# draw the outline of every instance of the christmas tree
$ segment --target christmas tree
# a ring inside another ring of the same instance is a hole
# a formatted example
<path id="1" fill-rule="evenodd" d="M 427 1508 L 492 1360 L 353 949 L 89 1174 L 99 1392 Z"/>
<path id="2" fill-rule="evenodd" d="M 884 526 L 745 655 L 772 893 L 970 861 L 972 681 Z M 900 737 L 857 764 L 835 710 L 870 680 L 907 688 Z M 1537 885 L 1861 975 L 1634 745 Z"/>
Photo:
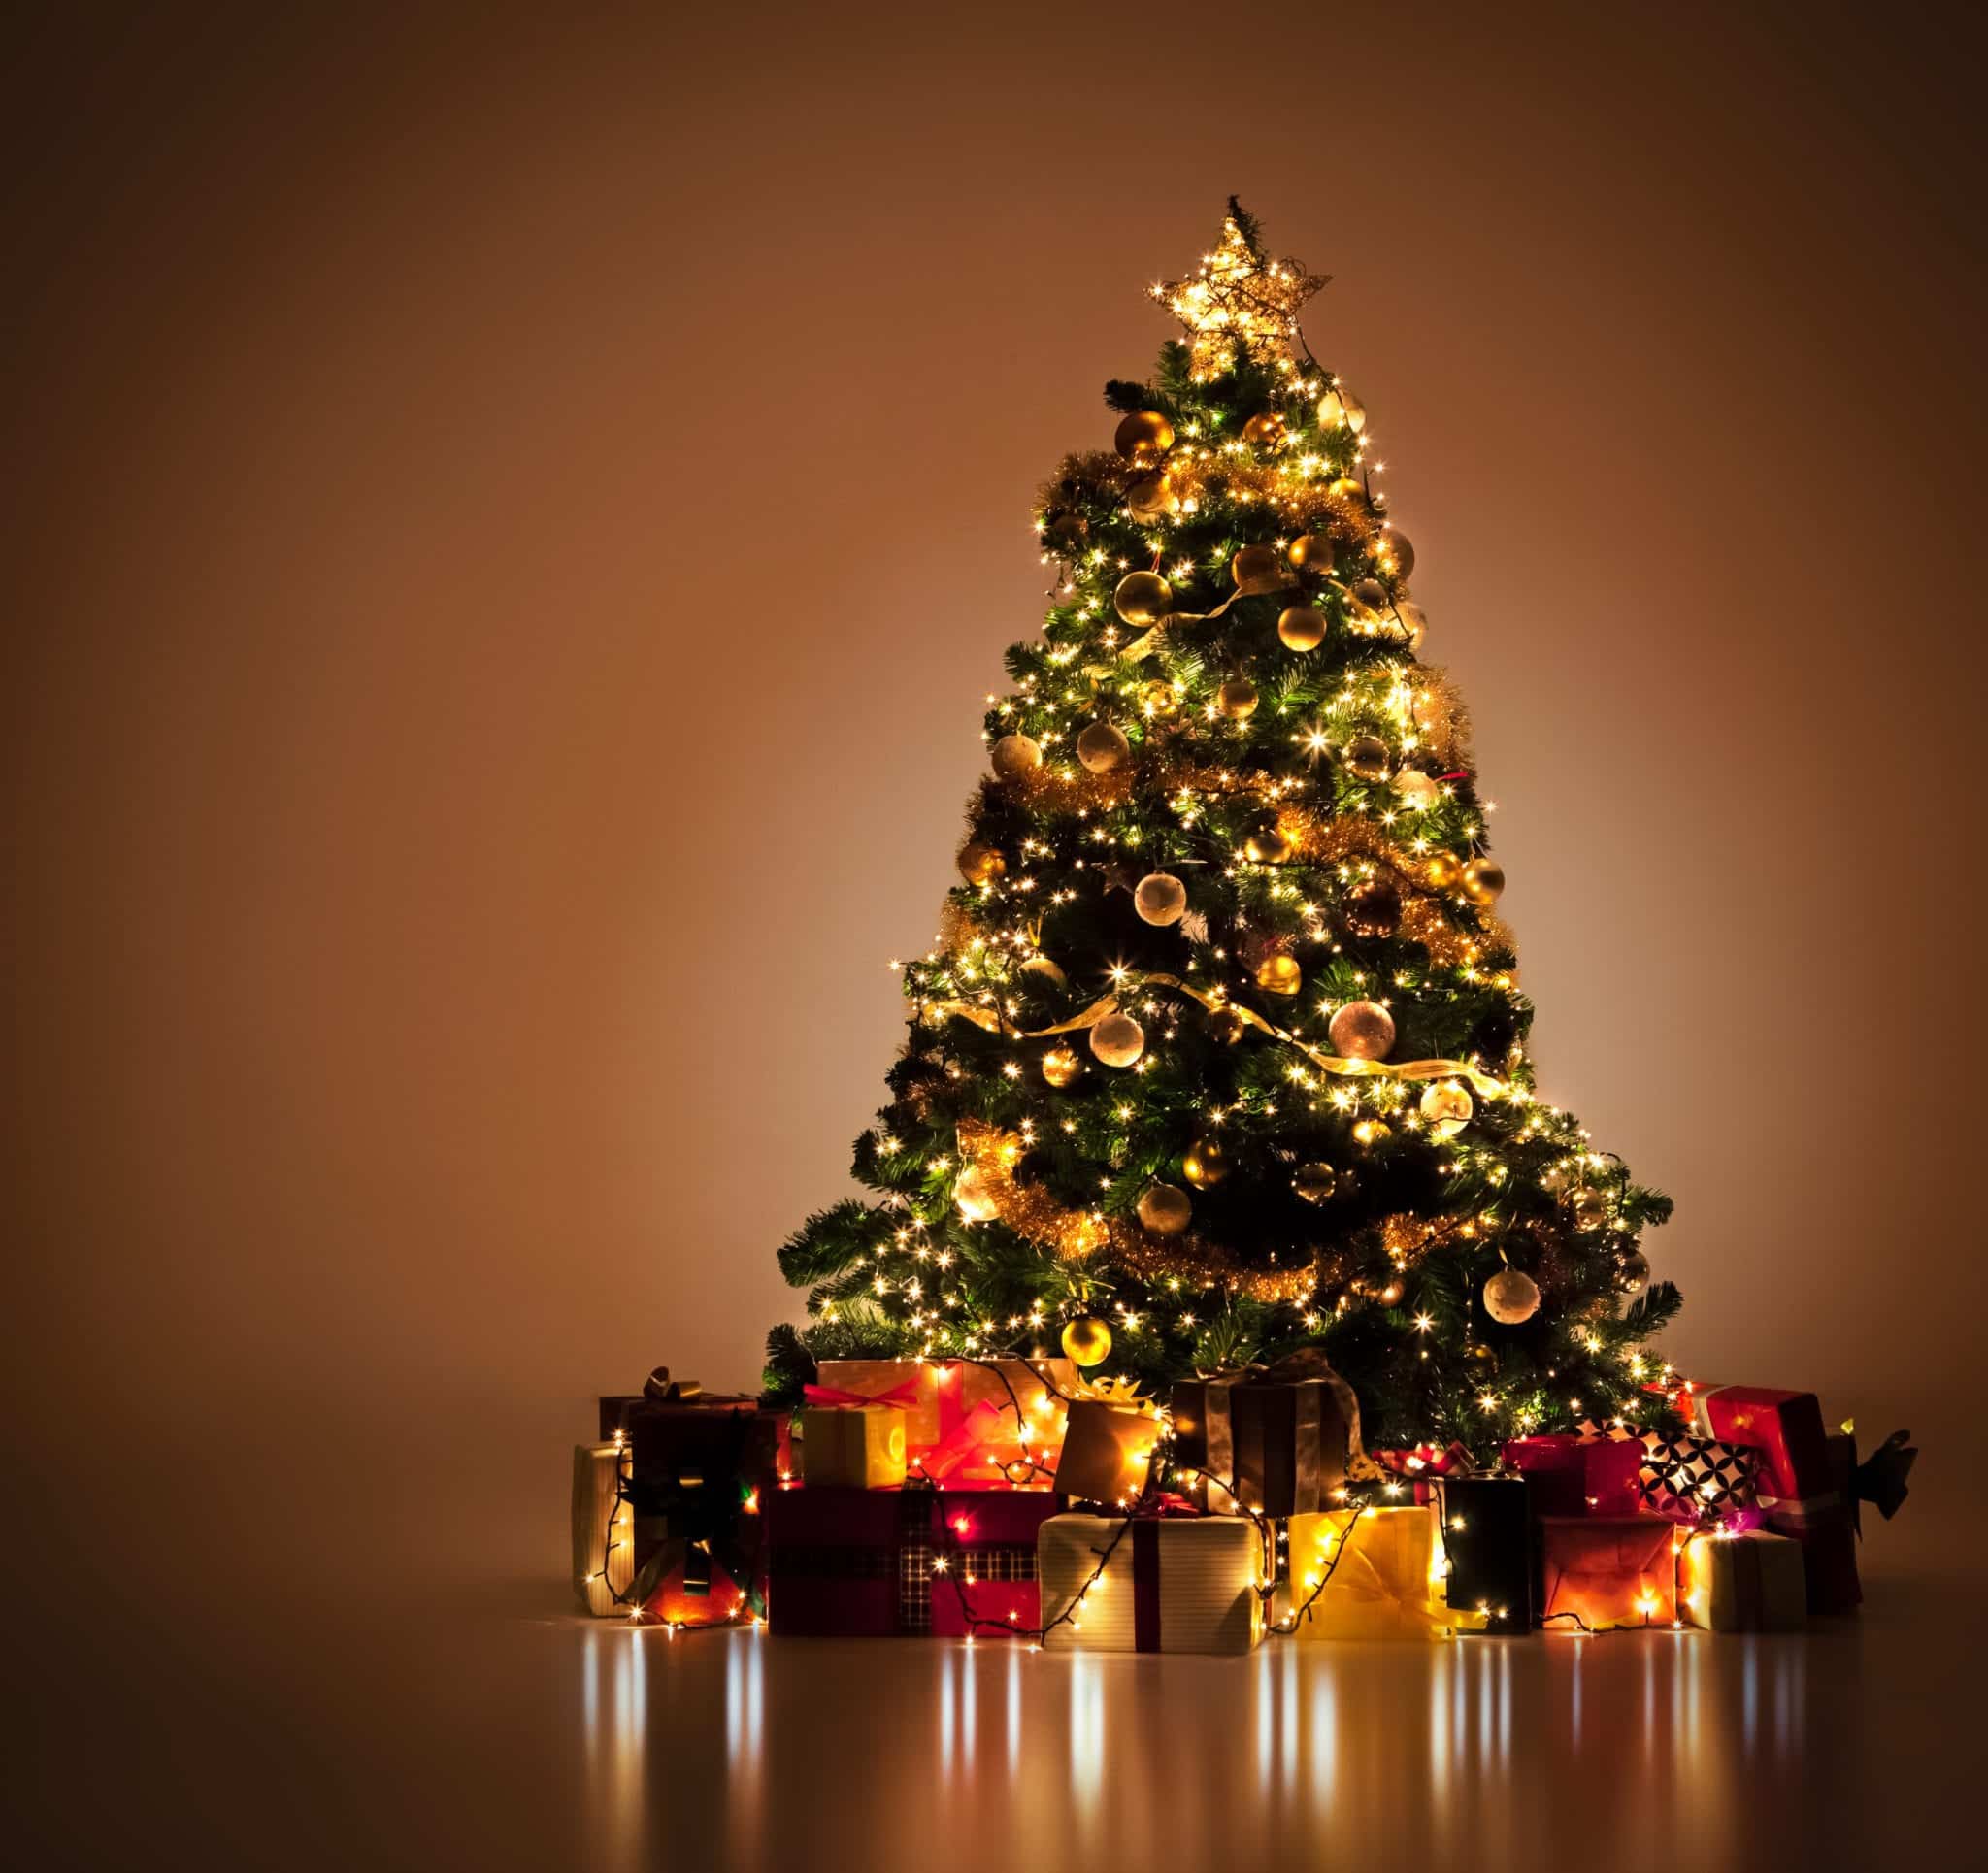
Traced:
<path id="1" fill-rule="evenodd" d="M 770 1336 L 768 1388 L 791 1397 L 817 1358 L 1000 1356 L 1056 1350 L 1151 1383 L 1319 1349 L 1357 1392 L 1372 1442 L 1472 1444 L 1612 1417 L 1658 1366 L 1642 1345 L 1679 1305 L 1669 1283 L 1651 1287 L 1637 1236 L 1671 1208 L 1536 1092 L 1528 1027 L 1460 701 L 1420 652 L 1426 621 L 1408 595 L 1416 555 L 1387 515 L 1364 407 L 1305 345 L 1297 311 L 1325 281 L 1267 253 L 1254 219 L 1232 200 L 1218 246 L 1188 279 L 1153 290 L 1182 325 L 1148 382 L 1109 383 L 1114 447 L 1069 457 L 1041 492 L 1035 517 L 1054 583 L 1042 634 L 1008 652 L 1014 688 L 987 710 L 990 773 L 975 796 L 938 946 L 902 969 L 911 1021 L 884 1111 L 855 1144 L 854 1174 L 881 1197 L 815 1214 L 779 1253 L 787 1279 L 810 1287 L 810 1326 Z"/>

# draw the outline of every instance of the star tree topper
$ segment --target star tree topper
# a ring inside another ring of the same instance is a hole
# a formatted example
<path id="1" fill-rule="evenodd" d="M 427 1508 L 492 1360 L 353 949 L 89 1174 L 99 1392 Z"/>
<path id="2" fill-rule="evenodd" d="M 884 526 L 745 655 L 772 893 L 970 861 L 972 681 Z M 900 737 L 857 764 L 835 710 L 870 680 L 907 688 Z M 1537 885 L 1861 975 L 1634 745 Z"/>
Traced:
<path id="1" fill-rule="evenodd" d="M 1265 361 L 1288 358 L 1290 341 L 1299 335 L 1298 309 L 1328 282 L 1331 276 L 1309 275 L 1295 259 L 1272 260 L 1263 253 L 1256 221 L 1231 197 L 1218 251 L 1205 257 L 1194 277 L 1152 287 L 1153 296 L 1169 307 L 1190 335 L 1192 375 L 1196 382 L 1209 381 L 1233 368 L 1239 349 Z"/>

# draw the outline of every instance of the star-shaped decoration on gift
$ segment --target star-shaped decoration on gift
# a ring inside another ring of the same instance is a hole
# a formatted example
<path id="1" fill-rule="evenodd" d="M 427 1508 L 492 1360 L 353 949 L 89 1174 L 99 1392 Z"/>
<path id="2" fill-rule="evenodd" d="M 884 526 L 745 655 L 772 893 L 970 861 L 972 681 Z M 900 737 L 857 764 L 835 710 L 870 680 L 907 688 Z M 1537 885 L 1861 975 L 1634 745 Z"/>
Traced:
<path id="1" fill-rule="evenodd" d="M 1298 332 L 1298 309 L 1329 281 L 1330 276 L 1309 275 L 1295 259 L 1273 260 L 1263 253 L 1255 222 L 1232 196 L 1218 249 L 1204 258 L 1196 275 L 1152 288 L 1153 295 L 1177 316 L 1190 336 L 1192 376 L 1197 382 L 1209 381 L 1232 368 L 1240 351 L 1263 360 L 1285 358 Z"/>

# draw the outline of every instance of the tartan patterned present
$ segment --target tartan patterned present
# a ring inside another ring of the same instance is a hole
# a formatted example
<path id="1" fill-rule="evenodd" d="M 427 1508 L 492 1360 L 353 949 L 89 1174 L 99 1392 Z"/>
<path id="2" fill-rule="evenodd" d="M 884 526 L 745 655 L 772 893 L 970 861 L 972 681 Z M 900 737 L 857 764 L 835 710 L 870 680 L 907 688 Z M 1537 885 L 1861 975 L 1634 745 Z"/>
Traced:
<path id="1" fill-rule="evenodd" d="M 1748 1447 L 1686 1434 L 1649 1431 L 1640 1439 L 1645 1453 L 1639 1470 L 1639 1488 L 1644 1505 L 1657 1515 L 1678 1522 L 1722 1521 L 1757 1506 L 1758 1452 Z"/>

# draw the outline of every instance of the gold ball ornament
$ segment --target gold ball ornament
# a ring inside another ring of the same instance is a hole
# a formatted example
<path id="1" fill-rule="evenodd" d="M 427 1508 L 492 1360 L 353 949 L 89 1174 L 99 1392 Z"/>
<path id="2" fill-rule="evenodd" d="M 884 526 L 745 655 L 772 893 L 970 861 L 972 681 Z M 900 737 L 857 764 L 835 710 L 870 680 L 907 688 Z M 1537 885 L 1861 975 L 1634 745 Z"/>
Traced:
<path id="1" fill-rule="evenodd" d="M 1365 735 L 1354 738 L 1348 744 L 1343 757 L 1344 766 L 1351 773 L 1363 780 L 1376 782 L 1388 779 L 1392 766 L 1390 752 L 1385 741 L 1375 736 Z"/>
<path id="2" fill-rule="evenodd" d="M 1044 1056 L 1041 1066 L 1043 1076 L 1047 1084 L 1058 1090 L 1069 1087 L 1082 1072 L 1082 1063 L 1078 1055 L 1067 1045 L 1058 1045 Z"/>
<path id="3" fill-rule="evenodd" d="M 1137 1213 L 1141 1224 L 1150 1232 L 1162 1235 L 1174 1235 L 1184 1232 L 1191 1223 L 1191 1201 L 1186 1192 L 1174 1185 L 1157 1182 L 1147 1187 L 1138 1200 Z"/>
<path id="4" fill-rule="evenodd" d="M 1402 913 L 1402 895 L 1392 883 L 1383 878 L 1362 880 L 1349 891 L 1344 902 L 1345 920 L 1355 936 L 1379 939 L 1392 936 L 1399 927 Z"/>
<path id="5" fill-rule="evenodd" d="M 1020 733 L 1011 733 L 998 739 L 991 749 L 991 765 L 996 775 L 1005 779 L 1018 778 L 1034 772 L 1042 766 L 1044 757 L 1041 747 L 1031 737 Z"/>
<path id="6" fill-rule="evenodd" d="M 1241 1041 L 1247 1030 L 1248 1025 L 1241 1010 L 1226 1004 L 1209 1010 L 1208 1023 L 1210 1034 L 1222 1045 L 1235 1045 Z"/>
<path id="7" fill-rule="evenodd" d="M 1342 477 L 1329 484 L 1324 496 L 1327 506 L 1326 526 L 1335 538 L 1352 541 L 1362 539 L 1371 531 L 1373 519 L 1364 483 L 1353 477 Z"/>
<path id="8" fill-rule="evenodd" d="M 1231 575 L 1239 590 L 1245 596 L 1276 591 L 1292 582 L 1290 574 L 1275 547 L 1252 545 L 1240 549 L 1231 561 Z"/>
<path id="9" fill-rule="evenodd" d="M 1228 1176 L 1231 1167 L 1226 1150 L 1220 1139 L 1212 1134 L 1205 1134 L 1192 1141 L 1182 1157 L 1182 1170 L 1187 1182 L 1197 1188 L 1206 1189 L 1215 1187 Z"/>
<path id="10" fill-rule="evenodd" d="M 1475 858 L 1463 867 L 1461 883 L 1464 893 L 1473 903 L 1480 906 L 1487 906 L 1495 903 L 1505 888 L 1506 876 L 1502 867 L 1489 858 Z"/>
<path id="11" fill-rule="evenodd" d="M 1355 1142 L 1363 1147 L 1372 1147 L 1387 1140 L 1392 1135 L 1391 1129 L 1384 1121 L 1370 1118 L 1358 1121 L 1352 1128 L 1352 1135 Z"/>
<path id="12" fill-rule="evenodd" d="M 1390 610 L 1390 598 L 1386 587 L 1378 579 L 1363 578 L 1351 584 L 1348 594 L 1362 621 L 1370 623 L 1381 618 Z"/>
<path id="13" fill-rule="evenodd" d="M 1037 977 L 1056 988 L 1067 987 L 1068 976 L 1061 966 L 1047 956 L 1038 955 L 1023 963 L 1020 969 L 1023 974 Z"/>
<path id="14" fill-rule="evenodd" d="M 1100 1364 L 1110 1356 L 1113 1338 L 1106 1322 L 1091 1316 L 1081 1316 L 1066 1323 L 1059 1337 L 1063 1353 L 1077 1366 L 1087 1368 Z"/>
<path id="15" fill-rule="evenodd" d="M 1263 411 L 1249 418 L 1242 432 L 1243 441 L 1255 446 L 1274 446 L 1282 440 L 1284 429 L 1283 418 L 1275 411 Z"/>
<path id="16" fill-rule="evenodd" d="M 1111 1013 L 1096 1023 L 1090 1031 L 1090 1048 L 1094 1057 L 1107 1066 L 1123 1068 L 1132 1067 L 1144 1051 L 1144 1031 L 1135 1019 L 1122 1013 Z"/>
<path id="17" fill-rule="evenodd" d="M 976 1223 L 992 1220 L 998 1214 L 998 1203 L 992 1183 L 977 1167 L 970 1166 L 960 1173 L 954 1187 L 954 1201 L 965 1221 Z"/>
<path id="18" fill-rule="evenodd" d="M 1005 875 L 1007 869 L 1005 858 L 997 848 L 975 840 L 964 846 L 958 854 L 957 865 L 961 875 L 970 885 L 982 886 L 993 883 Z"/>
<path id="19" fill-rule="evenodd" d="M 1457 1135 L 1474 1116 L 1474 1106 L 1471 1094 L 1462 1086 L 1450 1080 L 1431 1083 L 1421 1094 L 1418 1111 L 1433 1136 L 1445 1141 Z"/>
<path id="20" fill-rule="evenodd" d="M 1178 511 L 1178 498 L 1168 476 L 1161 474 L 1143 477 L 1127 490 L 1125 498 L 1126 507 L 1136 521 L 1149 525 L 1171 517 Z"/>
<path id="21" fill-rule="evenodd" d="M 1332 1166 L 1320 1160 L 1302 1165 L 1293 1177 L 1293 1191 L 1303 1199 L 1313 1204 L 1323 1204 L 1333 1197 L 1339 1185 L 1339 1173 Z"/>
<path id="22" fill-rule="evenodd" d="M 1466 1356 L 1469 1363 L 1478 1373 L 1480 1377 L 1495 1373 L 1498 1364 L 1498 1358 L 1495 1350 L 1486 1344 L 1478 1343 L 1468 1347 Z"/>
<path id="23" fill-rule="evenodd" d="M 1407 537 L 1390 528 L 1382 532 L 1371 545 L 1370 552 L 1386 576 L 1392 579 L 1406 580 L 1413 570 L 1415 556 L 1412 544 Z"/>
<path id="24" fill-rule="evenodd" d="M 1181 699 L 1171 683 L 1158 678 L 1143 684 L 1139 692 L 1139 701 L 1143 714 L 1149 719 L 1168 720 L 1178 714 Z"/>
<path id="25" fill-rule="evenodd" d="M 1259 987 L 1267 993 L 1285 996 L 1296 996 L 1302 985 L 1302 969 L 1294 958 L 1280 954 L 1274 954 L 1263 961 L 1256 969 L 1255 978 Z"/>
<path id="26" fill-rule="evenodd" d="M 1610 1217 L 1607 1198 L 1599 1191 L 1583 1187 L 1574 1192 L 1570 1199 L 1570 1210 L 1576 1230 L 1586 1233 L 1605 1228 Z"/>
<path id="27" fill-rule="evenodd" d="M 1322 611 L 1308 606 L 1286 608 L 1277 619 L 1277 634 L 1284 646 L 1294 651 L 1306 652 L 1316 648 L 1324 640 L 1326 619 Z"/>
<path id="28" fill-rule="evenodd" d="M 1187 909 L 1187 894 L 1185 886 L 1178 878 L 1164 872 L 1154 872 L 1141 879 L 1134 892 L 1135 910 L 1142 920 L 1155 926 L 1169 926 L 1178 922 Z"/>
<path id="29" fill-rule="evenodd" d="M 1484 1306 L 1492 1320 L 1502 1325 L 1519 1325 L 1537 1313 L 1541 1298 L 1539 1287 L 1530 1276 L 1519 1270 L 1508 1267 L 1491 1276 L 1486 1282 L 1483 1292 Z"/>
<path id="30" fill-rule="evenodd" d="M 1456 855 L 1447 851 L 1440 851 L 1428 857 L 1424 869 L 1425 878 L 1433 889 L 1441 892 L 1451 892 L 1461 884 L 1463 865 Z"/>
<path id="31" fill-rule="evenodd" d="M 1101 774 L 1115 771 L 1130 758 L 1130 745 L 1125 736 L 1115 725 L 1106 722 L 1093 722 L 1077 736 L 1077 748 L 1079 761 L 1088 772 Z"/>
<path id="32" fill-rule="evenodd" d="M 1290 858 L 1294 848 L 1291 839 L 1276 828 L 1271 827 L 1251 835 L 1245 842 L 1245 854 L 1253 864 L 1283 864 Z"/>
<path id="33" fill-rule="evenodd" d="M 1157 623 L 1171 612 L 1174 598 L 1173 589 L 1167 580 L 1156 573 L 1140 571 L 1128 574 L 1118 582 L 1113 595 L 1114 606 L 1121 619 L 1136 626 L 1147 626 Z"/>
<path id="34" fill-rule="evenodd" d="M 1340 388 L 1327 391 L 1317 405 L 1316 415 L 1319 428 L 1329 430 L 1347 428 L 1357 434 L 1364 430 L 1367 420 L 1364 405 L 1348 391 Z"/>
<path id="35" fill-rule="evenodd" d="M 1625 1297 L 1633 1298 L 1643 1293 L 1649 1285 L 1651 1271 L 1648 1260 L 1640 1250 L 1631 1249 L 1619 1257 L 1616 1264 L 1614 1282 L 1617 1292 Z"/>
<path id="36" fill-rule="evenodd" d="M 1219 686 L 1215 698 L 1217 709 L 1225 717 L 1239 722 L 1247 720 L 1257 707 L 1259 697 L 1256 685 L 1247 678 L 1231 678 Z"/>
<path id="37" fill-rule="evenodd" d="M 1404 808 L 1412 811 L 1427 811 L 1436 805 L 1441 796 L 1440 786 L 1433 777 L 1417 770 L 1405 770 L 1394 777 L 1392 784 L 1394 793 Z"/>
<path id="38" fill-rule="evenodd" d="M 1329 1026 L 1329 1040 L 1335 1054 L 1346 1058 L 1375 1061 L 1384 1060 L 1396 1041 L 1396 1024 L 1386 1008 L 1371 1001 L 1361 1000 L 1346 1003 L 1334 1014 Z"/>
<path id="39" fill-rule="evenodd" d="M 1301 535 L 1288 547 L 1288 557 L 1294 566 L 1322 575 L 1332 574 L 1335 561 L 1334 544 L 1329 535 L 1315 532 Z"/>
<path id="40" fill-rule="evenodd" d="M 1161 412 L 1147 411 L 1127 414 L 1117 426 L 1114 435 L 1114 448 L 1123 458 L 1135 462 L 1148 460 L 1164 454 L 1174 444 L 1175 433 L 1171 423 Z"/>
<path id="41" fill-rule="evenodd" d="M 1418 652 L 1426 636 L 1427 624 L 1426 615 L 1420 607 L 1408 600 L 1399 600 L 1394 606 L 1394 620 L 1406 630 L 1408 649 Z M 1422 699 L 1418 698 L 1416 720 L 1422 723 L 1421 705 Z"/>

